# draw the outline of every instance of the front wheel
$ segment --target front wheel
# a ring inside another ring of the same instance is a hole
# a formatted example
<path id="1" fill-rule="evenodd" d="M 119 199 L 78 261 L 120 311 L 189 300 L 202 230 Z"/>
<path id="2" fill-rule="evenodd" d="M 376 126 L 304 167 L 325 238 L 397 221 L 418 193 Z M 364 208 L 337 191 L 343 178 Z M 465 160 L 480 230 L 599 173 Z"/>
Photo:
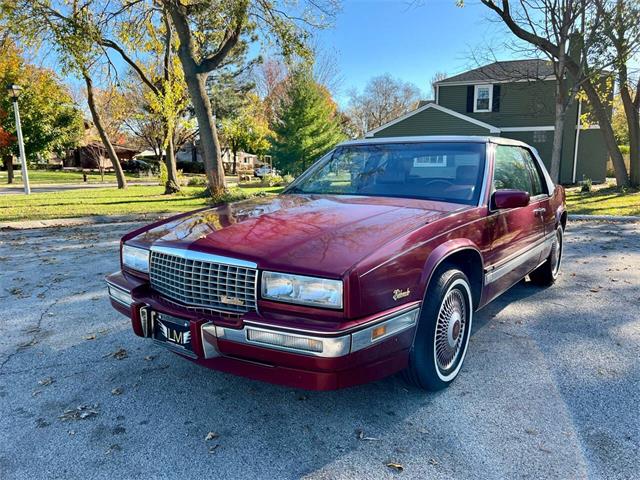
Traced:
<path id="1" fill-rule="evenodd" d="M 551 286 L 556 280 L 559 273 L 563 250 L 563 230 L 562 226 L 558 226 L 556 230 L 551 249 L 551 251 L 545 262 L 529 274 L 530 279 L 535 285 L 546 286 Z"/>
<path id="2" fill-rule="evenodd" d="M 408 367 L 404 374 L 407 381 L 421 388 L 434 391 L 447 387 L 457 376 L 462 366 L 468 345 L 472 325 L 473 307 L 471 288 L 468 278 L 462 271 L 452 268 L 439 275 L 428 289 L 422 308 Z"/>

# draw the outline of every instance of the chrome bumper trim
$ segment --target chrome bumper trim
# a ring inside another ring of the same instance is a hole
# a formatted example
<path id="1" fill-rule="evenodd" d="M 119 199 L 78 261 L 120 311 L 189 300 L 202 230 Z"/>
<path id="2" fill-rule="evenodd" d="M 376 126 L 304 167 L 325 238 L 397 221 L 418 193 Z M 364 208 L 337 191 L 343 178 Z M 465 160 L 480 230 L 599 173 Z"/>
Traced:
<path id="1" fill-rule="evenodd" d="M 383 318 L 382 322 L 378 319 L 355 331 L 350 330 L 345 334 L 330 337 L 310 335 L 303 331 L 267 328 L 249 323 L 242 329 L 235 329 L 216 326 L 211 321 L 202 325 L 202 339 L 205 358 L 213 358 L 219 356 L 217 349 L 205 340 L 205 332 L 214 337 L 237 343 L 256 346 L 293 353 L 326 358 L 340 357 L 363 349 L 399 334 L 415 326 L 418 320 L 419 306 Z M 311 344 L 321 343 L 322 347 L 321 351 L 300 348 L 252 340 L 249 335 L 251 331 L 271 334 L 275 338 L 280 337 L 284 343 L 288 340 L 307 341 Z M 374 338 L 374 330 L 385 332 L 381 335 Z"/>
<path id="2" fill-rule="evenodd" d="M 119 304 L 128 308 L 133 304 L 133 300 L 130 292 L 107 280 L 108 292 L 110 299 L 111 299 Z M 112 292 L 113 289 L 116 294 L 120 294 L 122 296 L 120 297 L 115 296 Z"/>

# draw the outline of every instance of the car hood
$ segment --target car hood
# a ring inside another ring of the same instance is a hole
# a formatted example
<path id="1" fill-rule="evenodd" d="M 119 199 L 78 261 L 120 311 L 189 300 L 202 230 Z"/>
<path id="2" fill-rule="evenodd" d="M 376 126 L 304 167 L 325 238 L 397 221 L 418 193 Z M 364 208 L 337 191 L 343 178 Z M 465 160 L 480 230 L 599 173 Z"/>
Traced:
<path id="1" fill-rule="evenodd" d="M 292 272 L 339 277 L 368 255 L 389 241 L 453 211 L 469 208 L 458 204 L 422 200 L 355 196 L 281 195 L 274 197 L 261 197 L 199 211 L 187 216 L 182 216 L 150 229 L 128 242 L 148 248 L 153 245 L 202 251 L 256 262 L 260 267 Z"/>

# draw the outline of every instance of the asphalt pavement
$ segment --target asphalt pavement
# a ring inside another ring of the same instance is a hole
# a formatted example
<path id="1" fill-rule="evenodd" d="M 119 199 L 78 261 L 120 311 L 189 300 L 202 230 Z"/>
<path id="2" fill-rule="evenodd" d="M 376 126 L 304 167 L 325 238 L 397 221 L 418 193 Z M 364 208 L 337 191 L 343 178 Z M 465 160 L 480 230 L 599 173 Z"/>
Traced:
<path id="1" fill-rule="evenodd" d="M 475 315 L 470 348 L 460 376 L 449 389 L 433 394 L 407 387 L 399 377 L 335 392 L 310 392 L 275 386 L 204 369 L 132 334 L 128 319 L 111 309 L 102 277 L 118 268 L 118 238 L 136 223 L 105 224 L 0 232 L 0 478 L 4 480 L 52 478 L 81 479 L 215 478 L 220 479 L 356 479 L 371 478 L 502 479 L 513 478 L 550 479 L 638 479 L 640 466 L 640 224 L 570 222 L 561 276 L 555 286 L 544 290 L 522 282 Z"/>

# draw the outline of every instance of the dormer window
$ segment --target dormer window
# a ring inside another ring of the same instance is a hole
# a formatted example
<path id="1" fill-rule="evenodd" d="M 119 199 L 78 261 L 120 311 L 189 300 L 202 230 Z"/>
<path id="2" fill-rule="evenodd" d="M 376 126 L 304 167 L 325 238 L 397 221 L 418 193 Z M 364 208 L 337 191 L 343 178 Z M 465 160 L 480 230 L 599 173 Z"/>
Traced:
<path id="1" fill-rule="evenodd" d="M 492 112 L 493 90 L 493 85 L 475 85 L 474 98 L 474 112 Z"/>

